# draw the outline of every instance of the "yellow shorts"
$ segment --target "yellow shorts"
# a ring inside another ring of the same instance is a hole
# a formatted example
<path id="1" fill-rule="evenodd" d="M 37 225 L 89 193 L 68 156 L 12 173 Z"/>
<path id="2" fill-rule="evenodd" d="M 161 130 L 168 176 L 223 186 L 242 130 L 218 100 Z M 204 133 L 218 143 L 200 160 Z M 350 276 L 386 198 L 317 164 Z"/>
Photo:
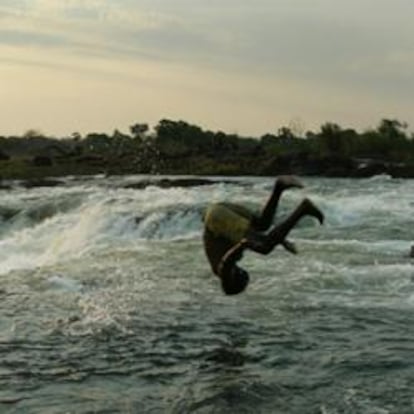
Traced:
<path id="1" fill-rule="evenodd" d="M 204 218 L 206 228 L 216 236 L 226 238 L 236 243 L 245 237 L 251 225 L 252 214 L 246 210 L 237 206 L 234 209 L 224 203 L 217 203 L 209 206 L 206 211 Z"/>

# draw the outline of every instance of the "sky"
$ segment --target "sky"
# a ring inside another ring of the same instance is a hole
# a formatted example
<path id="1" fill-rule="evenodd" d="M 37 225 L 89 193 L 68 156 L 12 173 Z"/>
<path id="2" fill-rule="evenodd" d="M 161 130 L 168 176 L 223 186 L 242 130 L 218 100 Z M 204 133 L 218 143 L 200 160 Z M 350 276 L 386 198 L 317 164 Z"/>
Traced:
<path id="1" fill-rule="evenodd" d="M 291 126 L 299 133 L 309 130 L 317 131 L 324 122 L 335 122 L 342 126 L 363 130 L 377 126 L 382 118 L 395 118 L 408 123 L 410 131 L 414 130 L 414 0 L 86 0 L 0 0 L 0 135 L 21 135 L 31 128 L 50 136 L 64 137 L 75 133 L 129 131 L 129 125 L 140 122 L 155 126 L 160 119 L 183 120 L 211 130 L 259 137 L 266 133 L 275 133 L 281 126 Z"/>

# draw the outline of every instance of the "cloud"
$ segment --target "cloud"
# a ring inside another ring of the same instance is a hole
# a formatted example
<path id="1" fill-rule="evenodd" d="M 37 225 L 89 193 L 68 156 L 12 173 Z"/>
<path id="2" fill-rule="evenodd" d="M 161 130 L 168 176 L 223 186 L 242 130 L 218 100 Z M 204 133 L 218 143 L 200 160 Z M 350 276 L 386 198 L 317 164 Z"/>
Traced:
<path id="1" fill-rule="evenodd" d="M 414 35 L 411 22 L 407 17 L 410 10 L 414 13 L 414 4 L 404 0 L 397 0 L 389 7 L 384 0 L 350 0 L 344 3 L 321 0 L 308 1 L 298 0 L 294 2 L 262 0 L 254 3 L 241 0 L 229 0 L 225 2 L 193 0 L 143 0 L 139 2 L 128 0 L 113 2 L 98 0 L 83 1 L 79 0 L 16 0 L 14 8 L 7 2 L 8 19 L 2 19 L 2 29 L 7 31 L 1 42 L 19 43 L 31 36 L 30 43 L 50 47 L 54 43 L 83 54 L 96 53 L 111 58 L 151 56 L 155 59 L 210 66 L 239 71 L 252 71 L 283 74 L 309 78 L 348 82 L 358 81 L 358 73 L 354 68 L 367 66 L 369 62 L 377 62 L 379 66 L 370 67 L 373 77 L 384 63 L 389 67 L 394 63 L 391 57 L 397 49 L 407 57 L 412 49 L 411 40 Z M 393 24 L 393 30 L 383 30 L 388 24 Z"/>
<path id="2" fill-rule="evenodd" d="M 0 5 L 0 17 L 3 29 L 14 30 L 18 33 L 25 31 L 29 33 L 36 32 L 46 33 L 50 36 L 64 37 L 77 43 L 82 37 L 87 45 L 88 39 L 98 37 L 104 42 L 110 40 L 114 43 L 121 44 L 123 33 L 155 30 L 171 22 L 172 19 L 159 13 L 151 12 L 146 13 L 136 9 L 122 9 L 122 0 L 115 4 L 99 0 L 91 0 L 87 2 L 75 0 L 58 1 L 52 0 L 33 0 L 24 2 L 16 2 L 16 6 L 6 5 Z M 43 45 L 40 38 L 39 46 Z"/>
<path id="3" fill-rule="evenodd" d="M 212 122 L 226 116 L 226 126 L 239 115 L 237 124 L 244 124 L 247 131 L 249 122 L 249 108 L 257 124 L 271 125 L 272 117 L 287 120 L 299 116 L 317 123 L 319 119 L 361 120 L 375 113 L 387 114 L 387 109 L 400 111 L 405 118 L 414 92 L 414 45 L 414 27 L 411 22 L 414 6 L 413 0 L 350 0 L 343 2 L 328 0 L 207 0 L 2 0 L 0 6 L 0 66 L 6 64 L 26 70 L 31 66 L 37 71 L 44 67 L 52 77 L 52 70 L 57 71 L 54 86 L 72 84 L 71 77 L 79 80 L 80 89 L 95 79 L 113 84 L 116 96 L 136 85 L 145 91 L 146 100 L 156 109 L 155 90 L 159 98 L 159 116 L 182 112 L 201 120 L 202 114 Z M 71 89 L 62 86 L 62 95 Z M 18 72 L 25 80 L 30 77 Z M 6 76 L 14 76 L 11 70 Z"/>

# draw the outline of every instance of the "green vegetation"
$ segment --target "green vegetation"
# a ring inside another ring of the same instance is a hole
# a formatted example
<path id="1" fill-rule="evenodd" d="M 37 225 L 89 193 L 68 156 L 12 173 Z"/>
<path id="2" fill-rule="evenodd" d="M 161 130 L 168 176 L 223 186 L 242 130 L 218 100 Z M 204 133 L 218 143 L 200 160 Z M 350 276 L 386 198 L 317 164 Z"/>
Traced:
<path id="1" fill-rule="evenodd" d="M 112 135 L 101 133 L 90 133 L 85 136 L 75 133 L 70 137 L 63 138 L 47 137 L 35 130 L 30 130 L 21 137 L 0 137 L 0 177 L 4 179 L 22 179 L 52 176 L 95 174 L 181 174 L 204 175 L 267 175 L 288 174 L 361 177 L 381 173 L 388 173 L 394 176 L 414 177 L 414 134 L 407 132 L 407 124 L 394 119 L 383 119 L 376 128 L 359 133 L 353 129 L 345 129 L 334 123 L 324 123 L 318 132 L 308 131 L 301 137 L 288 127 L 282 127 L 274 134 L 269 133 L 257 138 L 227 134 L 221 131 L 213 132 L 185 122 L 161 119 L 151 132 L 147 123 L 137 123 L 131 126 L 128 135 L 115 130 Z"/>

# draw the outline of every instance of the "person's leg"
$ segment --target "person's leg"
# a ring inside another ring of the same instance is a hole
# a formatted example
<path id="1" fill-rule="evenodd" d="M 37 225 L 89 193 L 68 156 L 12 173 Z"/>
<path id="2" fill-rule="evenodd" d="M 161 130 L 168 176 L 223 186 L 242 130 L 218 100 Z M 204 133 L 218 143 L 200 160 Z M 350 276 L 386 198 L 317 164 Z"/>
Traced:
<path id="1" fill-rule="evenodd" d="M 269 229 L 273 222 L 274 218 L 279 202 L 281 196 L 284 191 L 290 188 L 303 188 L 303 184 L 299 180 L 299 179 L 293 176 L 280 176 L 276 181 L 271 195 L 264 207 L 260 215 L 252 224 L 255 231 L 265 231 Z"/>
<path id="2" fill-rule="evenodd" d="M 281 223 L 277 225 L 267 234 L 261 234 L 256 232 L 252 232 L 247 236 L 246 247 L 256 252 L 263 254 L 267 254 L 271 252 L 277 244 L 283 244 L 286 249 L 296 254 L 296 250 L 292 242 L 288 242 L 287 246 L 284 245 L 286 242 L 286 238 L 288 234 L 295 226 L 302 217 L 307 216 L 311 216 L 316 218 L 322 224 L 324 220 L 324 214 L 308 199 L 304 199 L 298 207 Z"/>

